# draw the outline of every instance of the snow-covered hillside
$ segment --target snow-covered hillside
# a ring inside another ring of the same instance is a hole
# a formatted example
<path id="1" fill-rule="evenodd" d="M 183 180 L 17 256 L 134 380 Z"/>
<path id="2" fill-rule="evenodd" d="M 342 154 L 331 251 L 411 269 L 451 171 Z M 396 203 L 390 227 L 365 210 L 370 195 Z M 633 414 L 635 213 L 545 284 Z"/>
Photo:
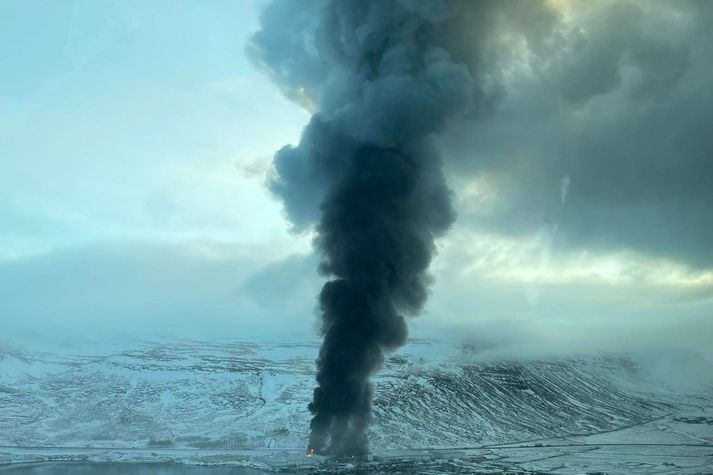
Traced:
<path id="1" fill-rule="evenodd" d="M 176 340 L 136 343 L 114 350 L 44 353 L 5 348 L 0 354 L 0 446 L 28 446 L 232 449 L 269 447 L 304 448 L 309 418 L 306 408 L 313 386 L 313 363 L 317 350 L 316 344 L 259 344 L 242 342 L 210 343 Z M 372 446 L 382 448 L 471 446 L 600 432 L 634 425 L 671 414 L 683 414 L 713 405 L 710 380 L 713 370 L 706 361 L 692 353 L 645 355 L 598 355 L 536 361 L 477 361 L 465 346 L 418 339 L 390 359 L 376 380 L 375 411 L 371 434 Z"/>

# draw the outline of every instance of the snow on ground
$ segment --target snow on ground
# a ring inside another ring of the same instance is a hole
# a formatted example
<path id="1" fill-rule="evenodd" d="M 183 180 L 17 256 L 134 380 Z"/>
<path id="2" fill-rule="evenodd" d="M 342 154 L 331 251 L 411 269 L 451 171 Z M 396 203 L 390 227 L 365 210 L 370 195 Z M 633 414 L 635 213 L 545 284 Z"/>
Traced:
<path id="1" fill-rule="evenodd" d="M 400 449 L 413 448 L 447 458 L 439 448 L 462 447 L 471 465 L 483 470 L 507 463 L 521 469 L 575 473 L 624 460 L 641 473 L 652 467 L 670 467 L 674 473 L 710 465 L 713 455 L 713 371 L 707 361 L 690 352 L 581 356 L 533 361 L 481 361 L 471 357 L 466 347 L 437 341 L 416 340 L 390 358 L 375 382 L 375 414 L 370 436 L 372 446 L 393 459 Z M 312 392 L 317 343 L 207 342 L 164 340 L 48 352 L 6 348 L 0 351 L 0 462 L 50 460 L 147 461 L 230 464 L 265 468 L 265 454 L 300 458 L 306 443 L 309 415 L 305 408 Z M 625 446 L 620 444 L 667 444 Z"/>

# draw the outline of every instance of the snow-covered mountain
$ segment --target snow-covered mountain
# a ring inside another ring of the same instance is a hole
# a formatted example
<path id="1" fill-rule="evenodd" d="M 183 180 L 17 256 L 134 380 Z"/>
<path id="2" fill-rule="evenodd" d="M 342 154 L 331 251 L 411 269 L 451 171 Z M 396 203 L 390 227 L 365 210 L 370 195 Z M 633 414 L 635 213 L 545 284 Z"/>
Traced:
<path id="1" fill-rule="evenodd" d="M 226 449 L 271 447 L 304 448 L 309 418 L 306 408 L 312 389 L 317 344 L 261 344 L 242 342 L 210 343 L 172 340 L 136 343 L 112 349 L 49 353 L 7 348 L 0 350 L 0 445 L 15 446 L 177 448 Z M 370 435 L 373 448 L 458 447 L 597 433 L 713 406 L 713 367 L 694 353 L 583 356 L 532 361 L 478 361 L 467 346 L 418 339 L 390 358 L 375 381 L 375 413 Z"/>

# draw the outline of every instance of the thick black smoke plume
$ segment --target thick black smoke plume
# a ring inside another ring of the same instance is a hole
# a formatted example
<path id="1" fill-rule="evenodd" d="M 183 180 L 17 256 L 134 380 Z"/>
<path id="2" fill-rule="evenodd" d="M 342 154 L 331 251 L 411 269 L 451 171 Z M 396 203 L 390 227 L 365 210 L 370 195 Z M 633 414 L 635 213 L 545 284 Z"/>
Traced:
<path id="1" fill-rule="evenodd" d="M 371 416 L 372 389 L 369 378 L 382 366 L 385 354 L 403 345 L 408 335 L 404 315 L 417 313 L 426 301 L 429 278 L 427 271 L 434 252 L 434 239 L 448 229 L 455 217 L 433 136 L 453 119 L 482 110 L 497 94 L 497 79 L 487 52 L 489 35 L 513 4 L 506 1 L 401 0 L 279 0 L 268 5 L 261 16 L 262 30 L 254 35 L 247 52 L 278 83 L 286 95 L 314 113 L 297 147 L 286 146 L 276 154 L 271 189 L 283 199 L 288 215 L 298 230 L 316 224 L 316 246 L 322 255 L 321 272 L 330 278 L 320 293 L 323 342 L 317 362 L 317 386 L 309 408 L 312 413 L 310 448 L 319 453 L 355 455 L 368 452 L 367 426 Z"/>

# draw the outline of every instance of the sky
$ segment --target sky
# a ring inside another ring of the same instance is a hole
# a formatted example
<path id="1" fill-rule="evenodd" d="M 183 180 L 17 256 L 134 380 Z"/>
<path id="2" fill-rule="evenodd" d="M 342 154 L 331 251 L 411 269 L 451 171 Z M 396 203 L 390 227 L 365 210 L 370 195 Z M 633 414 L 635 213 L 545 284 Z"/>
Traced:
<path id="1" fill-rule="evenodd" d="M 323 278 L 317 275 L 311 229 L 295 232 L 266 185 L 273 154 L 284 145 L 297 142 L 316 98 L 281 89 L 245 53 L 252 34 L 260 28 L 261 1 L 209 1 L 4 0 L 0 8 L 0 342 L 166 336 L 248 339 L 315 338 L 315 299 Z M 713 35 L 706 26 L 713 17 L 713 6 L 706 2 L 575 2 L 545 1 L 547 15 L 516 10 L 490 40 L 500 56 L 491 76 L 492 100 L 477 115 L 450 125 L 438 138 L 458 216 L 452 230 L 437 242 L 438 254 L 431 267 L 434 280 L 426 310 L 410 321 L 413 335 L 468 338 L 486 354 L 539 354 L 552 351 L 613 350 L 679 347 L 694 349 L 710 358 L 713 335 L 713 143 L 709 130 L 713 117 Z"/>

